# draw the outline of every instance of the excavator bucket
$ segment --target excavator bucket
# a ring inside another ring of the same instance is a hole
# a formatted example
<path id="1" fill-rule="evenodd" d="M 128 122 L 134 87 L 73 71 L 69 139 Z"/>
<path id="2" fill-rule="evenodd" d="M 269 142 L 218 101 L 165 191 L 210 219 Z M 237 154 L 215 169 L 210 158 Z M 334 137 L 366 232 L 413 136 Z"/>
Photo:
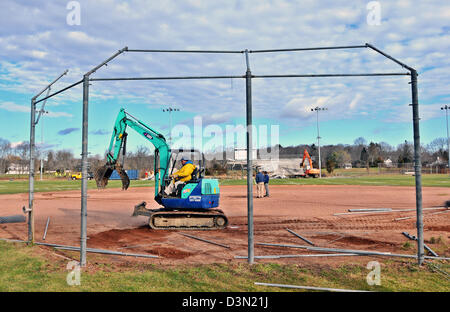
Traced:
<path id="1" fill-rule="evenodd" d="M 107 164 L 97 168 L 95 175 L 95 178 L 98 189 L 104 189 L 108 183 L 108 181 L 112 174 L 115 168 L 121 178 L 122 184 L 122 189 L 124 190 L 128 189 L 128 188 L 130 184 L 130 180 L 127 174 L 120 165 L 115 165 L 117 166 L 113 167 Z"/>
<path id="2" fill-rule="evenodd" d="M 116 165 L 116 167 L 115 168 L 121 178 L 122 184 L 122 190 L 127 190 L 130 184 L 130 180 L 126 172 L 120 165 Z"/>
<path id="3" fill-rule="evenodd" d="M 95 176 L 95 178 L 98 189 L 104 189 L 108 183 L 108 181 L 114 170 L 110 165 L 106 164 L 96 169 Z"/>
<path id="4" fill-rule="evenodd" d="M 140 203 L 136 205 L 135 204 L 134 210 L 132 215 L 133 217 L 140 216 L 151 216 L 151 212 L 150 210 L 146 208 L 146 202 L 144 201 Z"/>

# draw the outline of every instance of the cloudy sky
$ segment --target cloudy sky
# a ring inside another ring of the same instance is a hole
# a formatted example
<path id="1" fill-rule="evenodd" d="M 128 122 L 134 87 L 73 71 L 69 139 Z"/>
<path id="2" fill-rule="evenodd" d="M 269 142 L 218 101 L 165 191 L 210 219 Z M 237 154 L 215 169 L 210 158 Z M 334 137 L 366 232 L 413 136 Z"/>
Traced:
<path id="1" fill-rule="evenodd" d="M 248 1 L 240 0 L 217 1 L 189 0 L 180 1 L 118 0 L 77 1 L 80 10 L 69 1 L 1 0 L 0 8 L 0 136 L 14 143 L 29 140 L 29 99 L 66 69 L 70 72 L 53 87 L 55 91 L 81 79 L 82 75 L 126 45 L 131 49 L 181 49 L 242 50 L 372 44 L 418 70 L 422 144 L 445 135 L 445 116 L 439 107 L 450 103 L 449 79 L 450 75 L 450 3 L 443 1 L 367 1 L 311 0 L 293 1 L 271 0 Z M 253 79 L 253 115 L 256 125 L 278 125 L 281 145 L 312 144 L 316 136 L 316 117 L 309 109 L 318 105 L 329 108 L 320 114 L 322 144 L 350 143 L 361 135 L 369 141 L 384 141 L 393 145 L 412 140 L 412 131 L 409 76 L 398 77 Z M 169 116 L 161 110 L 170 106 L 182 110 L 173 114 L 173 124 L 192 126 L 194 117 L 202 117 L 203 126 L 215 124 L 222 128 L 245 123 L 245 85 L 241 78 L 208 81 L 93 82 L 90 88 L 89 147 L 92 154 L 103 153 L 108 143 L 115 116 L 121 107 L 166 135 L 169 128 Z M 368 49 L 258 54 L 250 54 L 250 64 L 253 74 L 298 74 L 404 72 L 403 68 Z M 94 77 L 127 77 L 189 75 L 243 75 L 246 69 L 244 56 L 240 54 L 215 55 L 207 54 L 147 54 L 125 53 L 95 73 Z M 48 112 L 37 126 L 37 141 L 43 135 L 46 147 L 71 149 L 78 156 L 81 149 L 81 135 L 82 89 L 77 87 L 49 100 L 46 105 Z M 131 149 L 146 142 L 136 136 L 129 136 Z"/>

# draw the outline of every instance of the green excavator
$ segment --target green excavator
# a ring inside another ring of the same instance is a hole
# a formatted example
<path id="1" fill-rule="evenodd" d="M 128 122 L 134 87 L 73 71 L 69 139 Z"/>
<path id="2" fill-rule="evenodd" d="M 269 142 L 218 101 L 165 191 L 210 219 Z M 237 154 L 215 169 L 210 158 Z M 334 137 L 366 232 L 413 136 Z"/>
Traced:
<path id="1" fill-rule="evenodd" d="M 122 108 L 117 116 L 107 155 L 106 164 L 98 168 L 95 173 L 95 180 L 99 189 L 105 188 L 112 173 L 116 170 L 122 181 L 122 189 L 127 190 L 130 184 L 130 180 L 124 168 L 124 161 L 126 153 L 127 127 L 131 128 L 141 135 L 155 147 L 154 167 L 155 191 L 154 200 L 163 207 L 157 209 L 147 209 L 145 201 L 135 206 L 133 216 L 149 216 L 149 226 L 153 229 L 222 229 L 227 226 L 228 220 L 224 213 L 218 208 L 220 194 L 218 180 L 214 179 L 207 179 L 203 177 L 204 170 L 203 166 L 204 162 L 203 154 L 195 150 L 171 150 L 162 134 L 150 127 L 127 112 Z M 180 155 L 187 152 L 200 154 L 198 166 L 191 175 L 192 179 L 180 185 L 174 193 L 167 195 L 164 189 L 172 182 L 170 176 Z M 122 152 L 121 162 L 118 161 Z"/>

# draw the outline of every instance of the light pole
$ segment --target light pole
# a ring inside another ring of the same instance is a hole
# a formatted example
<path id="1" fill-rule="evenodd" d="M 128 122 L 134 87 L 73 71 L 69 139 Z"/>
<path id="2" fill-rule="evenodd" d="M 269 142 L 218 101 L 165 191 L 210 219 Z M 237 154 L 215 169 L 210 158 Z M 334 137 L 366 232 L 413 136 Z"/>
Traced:
<path id="1" fill-rule="evenodd" d="M 311 109 L 311 111 L 316 111 L 317 121 L 317 134 L 318 148 L 318 152 L 319 162 L 318 160 L 319 166 L 319 175 L 320 179 L 322 177 L 321 172 L 321 162 L 320 145 L 320 139 L 319 122 L 319 111 L 329 110 L 326 108 L 322 108 L 317 106 L 317 107 Z"/>
<path id="2" fill-rule="evenodd" d="M 450 172 L 450 150 L 449 135 L 448 118 L 448 111 L 450 108 L 450 106 L 446 105 L 442 107 L 441 106 L 441 110 L 445 110 L 446 112 L 446 119 L 447 137 L 447 148 L 448 156 L 447 154 L 448 160 L 448 167 Z"/>
<path id="3" fill-rule="evenodd" d="M 169 114 L 169 144 L 171 147 L 172 143 L 172 138 L 171 134 L 172 128 L 172 112 L 179 111 L 181 110 L 177 108 L 168 107 L 170 108 L 162 109 L 163 112 L 168 112 Z"/>

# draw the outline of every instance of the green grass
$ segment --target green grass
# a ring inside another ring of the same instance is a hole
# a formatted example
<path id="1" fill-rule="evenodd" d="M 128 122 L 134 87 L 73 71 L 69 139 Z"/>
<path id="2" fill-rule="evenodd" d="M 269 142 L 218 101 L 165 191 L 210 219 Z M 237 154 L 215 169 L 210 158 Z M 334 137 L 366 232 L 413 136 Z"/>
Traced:
<path id="1" fill-rule="evenodd" d="M 286 179 L 270 179 L 270 185 L 350 185 L 385 186 L 415 186 L 415 176 L 399 175 L 368 175 L 366 176 L 336 177 L 310 178 Z M 450 178 L 448 175 L 438 174 L 430 174 L 426 175 L 422 175 L 422 186 L 427 187 L 450 187 Z M 246 180 L 244 179 L 239 180 L 225 179 L 220 180 L 221 185 L 246 185 Z"/>
<path id="2" fill-rule="evenodd" d="M 401 175 L 367 175 L 365 176 L 350 176 L 315 178 L 279 179 L 271 179 L 270 185 L 356 185 L 379 186 L 415 186 L 415 179 L 413 176 Z M 64 179 L 55 179 L 39 181 L 38 177 L 35 181 L 35 192 L 61 191 L 70 190 L 81 190 L 81 181 L 75 181 Z M 24 193 L 28 192 L 28 180 L 24 179 L 14 179 L 10 180 L 0 180 L 0 194 L 5 194 Z M 442 174 L 428 174 L 422 176 L 422 186 L 427 187 L 450 187 L 450 177 Z M 246 179 L 220 179 L 220 185 L 246 185 Z M 131 180 L 131 187 L 150 187 L 154 186 L 154 181 L 142 180 Z M 110 180 L 107 188 L 121 188 L 121 180 Z M 88 183 L 88 189 L 96 189 L 95 181 L 91 180 Z"/>
<path id="3" fill-rule="evenodd" d="M 369 272 L 365 263 L 350 263 L 336 268 L 316 265 L 309 267 L 298 265 L 285 265 L 272 263 L 256 264 L 252 266 L 243 263 L 196 265 L 185 265 L 167 268 L 161 265 L 149 264 L 128 264 L 121 266 L 114 264 L 94 264 L 96 259 L 100 259 L 98 255 L 88 255 L 88 270 L 81 273 L 81 286 L 69 286 L 66 282 L 68 260 L 61 258 L 48 259 L 41 247 L 9 243 L 0 241 L 0 292 L 11 291 L 163 291 L 197 291 L 201 292 L 250 291 L 299 291 L 290 289 L 256 286 L 253 282 L 261 282 L 349 289 L 380 291 L 450 291 L 450 285 L 444 274 L 435 272 L 428 266 L 418 267 L 415 263 L 379 259 L 381 266 L 381 286 L 369 286 L 366 282 L 366 277 Z M 448 272 L 450 265 L 439 264 L 440 269 Z"/>
<path id="4" fill-rule="evenodd" d="M 38 177 L 35 181 L 35 192 L 63 191 L 72 190 L 81 190 L 81 181 L 77 180 L 57 179 L 39 181 Z M 28 192 L 29 187 L 28 180 L 20 179 L 22 180 L 17 180 L 13 179 L 12 181 L 8 180 L 0 180 L 0 194 L 5 194 L 24 193 Z M 154 186 L 154 181 L 142 180 L 132 180 L 130 184 L 134 187 Z M 110 180 L 108 184 L 108 188 L 120 188 L 122 184 L 120 180 Z M 96 189 L 96 185 L 94 180 L 90 180 L 88 183 L 88 189 Z"/>

